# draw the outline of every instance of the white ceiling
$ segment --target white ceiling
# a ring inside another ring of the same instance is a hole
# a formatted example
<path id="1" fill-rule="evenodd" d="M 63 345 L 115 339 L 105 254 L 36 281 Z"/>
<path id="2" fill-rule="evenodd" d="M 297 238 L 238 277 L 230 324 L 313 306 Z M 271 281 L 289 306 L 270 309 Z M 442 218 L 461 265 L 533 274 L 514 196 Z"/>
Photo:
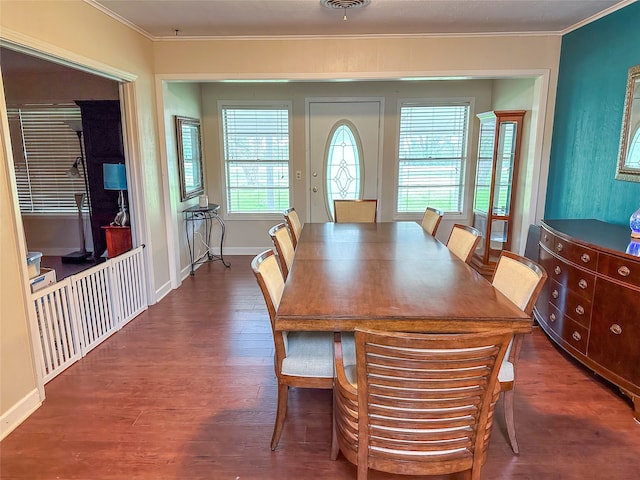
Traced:
<path id="1" fill-rule="evenodd" d="M 465 34 L 488 33 L 564 33 L 636 0 L 373 0 L 367 7 L 347 10 L 347 21 L 343 20 L 344 10 L 327 9 L 318 0 L 85 0 L 91 4 L 135 28 L 151 38 L 166 38 L 178 36 L 183 37 L 245 37 L 270 36 L 394 35 Z"/>

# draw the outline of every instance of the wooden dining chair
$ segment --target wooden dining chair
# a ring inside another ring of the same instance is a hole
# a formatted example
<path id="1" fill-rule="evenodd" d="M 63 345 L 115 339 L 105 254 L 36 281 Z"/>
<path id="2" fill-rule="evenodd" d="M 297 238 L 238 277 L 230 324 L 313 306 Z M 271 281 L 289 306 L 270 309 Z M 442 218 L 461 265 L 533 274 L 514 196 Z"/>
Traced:
<path id="1" fill-rule="evenodd" d="M 537 263 L 527 258 L 508 251 L 502 251 L 492 278 L 492 285 L 508 298 L 524 312 L 531 316 L 536 302 L 547 278 L 546 270 Z M 503 403 L 506 426 L 510 444 L 514 453 L 519 455 L 519 449 L 516 438 L 514 416 L 514 392 L 518 360 L 524 334 L 516 334 L 511 342 L 506 356 L 500 368 L 499 379 L 501 390 L 504 394 Z"/>
<path id="2" fill-rule="evenodd" d="M 447 244 L 447 246 L 451 252 L 466 263 L 469 264 L 473 254 L 479 242 L 482 237 L 482 233 L 477 229 L 470 226 L 459 224 L 455 224 L 449 237 Z"/>
<path id="3" fill-rule="evenodd" d="M 295 208 L 291 207 L 284 211 L 283 215 L 288 226 L 291 236 L 294 248 L 297 248 L 297 244 L 303 229 L 303 225 L 300 220 Z"/>
<path id="4" fill-rule="evenodd" d="M 281 223 L 269 229 L 269 234 L 272 240 L 278 259 L 284 280 L 286 281 L 294 259 L 295 251 L 289 229 L 285 223 Z"/>
<path id="5" fill-rule="evenodd" d="M 510 330 L 470 334 L 423 334 L 388 332 L 355 329 L 355 364 L 345 363 L 340 336 L 335 341 L 334 431 L 330 456 L 335 460 L 340 450 L 347 460 L 356 465 L 358 480 L 366 480 L 369 468 L 394 474 L 421 475 L 441 475 L 464 471 L 467 479 L 479 479 L 490 437 L 495 404 L 499 394 L 497 380 L 498 370 L 512 337 Z"/>
<path id="6" fill-rule="evenodd" d="M 442 211 L 431 207 L 427 207 L 423 216 L 421 223 L 422 228 L 430 235 L 435 236 L 440 223 L 444 215 Z"/>
<path id="7" fill-rule="evenodd" d="M 329 332 L 284 332 L 275 330 L 274 325 L 276 314 L 284 288 L 284 280 L 273 251 L 269 250 L 256 256 L 251 262 L 251 266 L 265 301 L 271 324 L 275 348 L 274 366 L 278 385 L 278 394 L 276 418 L 270 446 L 272 450 L 276 449 L 282 432 L 286 416 L 289 387 L 313 388 L 330 389 L 333 385 L 333 334 Z"/>
<path id="8" fill-rule="evenodd" d="M 334 219 L 336 223 L 375 223 L 377 216 L 377 199 L 366 199 L 364 200 L 334 200 Z"/>

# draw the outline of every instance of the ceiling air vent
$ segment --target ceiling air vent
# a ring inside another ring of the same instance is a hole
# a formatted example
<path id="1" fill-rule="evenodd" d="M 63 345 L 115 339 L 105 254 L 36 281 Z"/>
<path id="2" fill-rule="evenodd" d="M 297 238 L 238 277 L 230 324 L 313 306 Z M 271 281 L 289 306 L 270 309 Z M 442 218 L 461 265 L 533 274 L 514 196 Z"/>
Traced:
<path id="1" fill-rule="evenodd" d="M 358 8 L 366 6 L 370 3 L 370 0 L 321 0 L 320 3 L 327 8 L 338 9 L 345 9 Z"/>

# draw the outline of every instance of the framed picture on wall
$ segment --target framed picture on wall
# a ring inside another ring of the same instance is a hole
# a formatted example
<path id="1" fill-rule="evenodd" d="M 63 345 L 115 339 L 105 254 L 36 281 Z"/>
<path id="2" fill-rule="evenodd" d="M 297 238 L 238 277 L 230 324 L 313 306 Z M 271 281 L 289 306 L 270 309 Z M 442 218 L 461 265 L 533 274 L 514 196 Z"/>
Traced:
<path id="1" fill-rule="evenodd" d="M 181 194 L 180 199 L 183 201 L 196 197 L 204 192 L 204 185 L 202 159 L 200 121 L 197 119 L 179 116 L 175 116 L 178 160 L 178 166 Z"/>

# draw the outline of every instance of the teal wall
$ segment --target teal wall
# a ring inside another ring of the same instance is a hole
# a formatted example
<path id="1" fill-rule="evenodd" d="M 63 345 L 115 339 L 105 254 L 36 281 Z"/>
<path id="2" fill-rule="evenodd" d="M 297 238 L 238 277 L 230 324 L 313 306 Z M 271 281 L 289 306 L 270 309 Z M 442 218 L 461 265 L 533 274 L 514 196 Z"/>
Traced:
<path id="1" fill-rule="evenodd" d="M 571 218 L 593 218 L 617 224 L 628 224 L 629 217 L 640 205 L 640 183 L 614 180 L 616 169 L 628 68 L 640 64 L 640 2 L 636 2 L 601 19 L 564 36 L 562 41 L 556 107 L 555 112 L 545 213 L 546 219 Z"/>

